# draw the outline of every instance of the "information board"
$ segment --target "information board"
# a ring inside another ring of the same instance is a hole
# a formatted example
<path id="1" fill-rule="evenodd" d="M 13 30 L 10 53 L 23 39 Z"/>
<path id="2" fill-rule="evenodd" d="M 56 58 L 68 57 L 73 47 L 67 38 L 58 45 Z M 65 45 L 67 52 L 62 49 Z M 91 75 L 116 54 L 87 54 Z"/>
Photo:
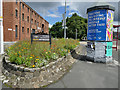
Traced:
<path id="1" fill-rule="evenodd" d="M 50 48 L 51 46 L 51 35 L 49 34 L 43 35 L 39 34 L 31 33 L 31 45 L 33 41 L 46 42 L 50 42 Z"/>
<path id="2" fill-rule="evenodd" d="M 49 42 L 49 35 L 37 35 L 33 34 L 32 37 L 33 37 L 33 41 L 42 41 Z"/>
<path id="3" fill-rule="evenodd" d="M 102 41 L 106 40 L 106 24 L 107 20 L 106 22 L 107 18 L 107 10 L 103 9 L 105 10 L 96 10 L 89 12 L 88 13 L 88 24 L 87 39 L 89 40 L 96 41 L 94 40 L 98 41 Z"/>

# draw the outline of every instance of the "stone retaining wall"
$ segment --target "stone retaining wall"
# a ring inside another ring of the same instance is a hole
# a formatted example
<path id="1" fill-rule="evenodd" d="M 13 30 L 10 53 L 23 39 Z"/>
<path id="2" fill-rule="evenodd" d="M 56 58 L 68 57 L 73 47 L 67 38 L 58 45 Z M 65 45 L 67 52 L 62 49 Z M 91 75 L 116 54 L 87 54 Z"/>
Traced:
<path id="1" fill-rule="evenodd" d="M 2 71 L 2 72 L 7 78 L 7 80 L 9 80 L 6 84 L 14 88 L 37 88 L 49 85 L 49 84 L 54 82 L 61 78 L 70 68 L 75 61 L 76 60 L 72 57 L 76 55 L 73 54 L 75 53 L 80 49 L 77 49 L 81 46 L 77 46 L 72 52 L 71 50 L 72 54 L 71 56 L 71 53 L 68 53 L 68 55 L 58 59 L 58 60 L 55 61 L 50 63 L 47 65 L 40 68 L 26 68 L 19 65 L 11 64 L 8 60 L 9 57 L 6 54 L 3 60 L 3 67 L 4 67 Z"/>

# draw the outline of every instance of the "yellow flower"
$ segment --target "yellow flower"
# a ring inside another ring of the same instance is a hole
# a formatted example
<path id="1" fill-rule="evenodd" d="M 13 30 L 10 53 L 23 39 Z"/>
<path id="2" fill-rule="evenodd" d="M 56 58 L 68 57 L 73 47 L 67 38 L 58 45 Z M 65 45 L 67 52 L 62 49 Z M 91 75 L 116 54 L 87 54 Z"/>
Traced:
<path id="1" fill-rule="evenodd" d="M 55 54 L 54 52 L 53 54 Z"/>
<path id="2" fill-rule="evenodd" d="M 38 60 L 40 59 L 35 59 Z"/>
<path id="3" fill-rule="evenodd" d="M 32 58 L 31 56 L 30 58 Z"/>
<path id="4" fill-rule="evenodd" d="M 50 53 L 52 52 L 50 51 L 49 51 Z"/>
<path id="5" fill-rule="evenodd" d="M 19 52 L 20 54 L 20 51 Z"/>
<path id="6" fill-rule="evenodd" d="M 68 53 L 70 53 L 70 50 L 68 50 Z"/>
<path id="7" fill-rule="evenodd" d="M 37 62 L 36 60 L 35 62 Z"/>
<path id="8" fill-rule="evenodd" d="M 35 65 L 31 66 L 34 67 L 35 67 Z"/>
<path id="9" fill-rule="evenodd" d="M 48 52 L 45 53 L 48 54 Z"/>
<path id="10" fill-rule="evenodd" d="M 23 52 L 23 49 L 22 50 Z"/>

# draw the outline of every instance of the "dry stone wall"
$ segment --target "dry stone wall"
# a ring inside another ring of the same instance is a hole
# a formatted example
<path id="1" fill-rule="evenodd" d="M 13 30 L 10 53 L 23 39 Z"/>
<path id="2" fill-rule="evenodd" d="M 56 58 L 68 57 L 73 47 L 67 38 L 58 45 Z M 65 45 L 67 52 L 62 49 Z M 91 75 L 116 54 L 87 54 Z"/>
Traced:
<path id="1" fill-rule="evenodd" d="M 6 84 L 14 88 L 37 88 L 49 85 L 49 84 L 54 82 L 60 79 L 70 68 L 75 61 L 76 60 L 72 57 L 74 56 L 74 58 L 77 51 L 78 51 L 80 46 L 78 46 L 72 51 L 71 52 L 71 53 L 68 53 L 68 55 L 62 57 L 55 61 L 50 63 L 47 65 L 40 68 L 26 68 L 22 66 L 19 65 L 11 64 L 9 60 L 7 59 L 10 58 L 6 55 L 4 56 L 3 61 L 3 66 L 2 73 L 6 76 L 9 81 Z M 72 56 L 71 54 L 72 53 Z"/>

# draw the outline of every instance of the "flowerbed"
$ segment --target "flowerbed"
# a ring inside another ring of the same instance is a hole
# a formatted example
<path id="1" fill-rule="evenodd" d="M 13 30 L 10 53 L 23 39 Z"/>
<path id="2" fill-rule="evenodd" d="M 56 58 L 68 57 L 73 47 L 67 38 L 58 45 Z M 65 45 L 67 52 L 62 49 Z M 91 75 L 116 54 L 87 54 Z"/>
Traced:
<path id="1" fill-rule="evenodd" d="M 31 44 L 30 40 L 28 40 L 20 41 L 16 43 L 7 49 L 6 51 L 9 57 L 10 62 L 15 64 L 22 65 L 26 67 L 32 67 L 30 68 L 40 67 L 44 66 L 54 60 L 56 60 L 61 57 L 66 55 L 66 54 L 70 52 L 70 50 L 76 47 L 79 43 L 79 41 L 78 40 L 68 39 L 52 39 L 52 44 L 50 49 L 49 42 L 33 42 L 33 44 Z"/>

